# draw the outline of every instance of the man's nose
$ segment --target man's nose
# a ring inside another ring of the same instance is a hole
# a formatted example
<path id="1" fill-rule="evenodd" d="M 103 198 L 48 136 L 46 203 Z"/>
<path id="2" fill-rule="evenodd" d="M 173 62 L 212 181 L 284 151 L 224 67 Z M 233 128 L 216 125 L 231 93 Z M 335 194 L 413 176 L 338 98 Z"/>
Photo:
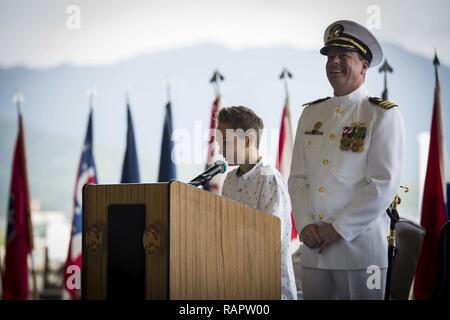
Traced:
<path id="1" fill-rule="evenodd" d="M 329 62 L 333 64 L 339 64 L 341 60 L 340 59 L 338 56 L 331 56 L 333 57 L 329 57 Z"/>

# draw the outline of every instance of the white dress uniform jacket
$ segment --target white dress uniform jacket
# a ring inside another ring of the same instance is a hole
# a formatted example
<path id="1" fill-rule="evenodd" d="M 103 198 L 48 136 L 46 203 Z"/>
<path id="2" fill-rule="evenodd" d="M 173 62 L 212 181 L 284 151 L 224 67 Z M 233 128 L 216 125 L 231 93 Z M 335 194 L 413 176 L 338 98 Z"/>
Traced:
<path id="1" fill-rule="evenodd" d="M 362 270 L 373 264 L 383 268 L 387 267 L 387 248 L 388 218 L 385 212 L 399 190 L 405 143 L 403 119 L 397 107 L 386 109 L 370 101 L 363 84 L 356 90 L 345 96 L 331 98 L 305 107 L 299 121 L 296 136 L 289 185 L 294 217 L 297 229 L 300 235 L 305 226 L 312 224 L 331 223 L 335 229 L 342 237 L 328 247 L 321 255 L 317 249 L 311 249 L 305 246 L 301 259 L 301 265 L 305 267 L 339 270 Z M 344 128 L 357 124 L 366 127 L 363 150 L 358 152 L 340 150 L 340 142 Z M 316 134 L 311 134 L 314 128 L 318 128 Z"/>

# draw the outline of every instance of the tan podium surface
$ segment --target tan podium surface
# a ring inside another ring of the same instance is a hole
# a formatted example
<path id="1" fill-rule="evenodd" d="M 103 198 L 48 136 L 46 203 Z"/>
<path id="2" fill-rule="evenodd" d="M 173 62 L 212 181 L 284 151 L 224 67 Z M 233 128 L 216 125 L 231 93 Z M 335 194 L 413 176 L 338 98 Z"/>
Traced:
<path id="1" fill-rule="evenodd" d="M 86 185 L 83 191 L 83 248 L 82 299 L 276 299 L 280 299 L 280 220 L 275 217 L 231 200 L 177 181 L 168 183 L 101 185 Z"/>

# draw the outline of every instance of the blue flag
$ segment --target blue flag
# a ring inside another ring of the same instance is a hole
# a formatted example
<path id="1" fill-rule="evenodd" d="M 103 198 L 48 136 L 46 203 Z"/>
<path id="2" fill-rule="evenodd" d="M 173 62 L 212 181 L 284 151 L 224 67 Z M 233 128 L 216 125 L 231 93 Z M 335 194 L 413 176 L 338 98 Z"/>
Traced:
<path id="1" fill-rule="evenodd" d="M 126 148 L 122 172 L 121 183 L 140 183 L 140 178 L 136 146 L 134 134 L 134 131 L 132 117 L 130 107 L 131 106 L 127 105 L 127 123 L 128 127 L 127 134 Z"/>
<path id="2" fill-rule="evenodd" d="M 162 141 L 161 146 L 161 153 L 160 160 L 158 182 L 167 182 L 171 180 L 176 178 L 176 167 L 171 156 L 173 148 L 173 142 L 171 138 L 173 129 L 172 121 L 171 104 L 169 101 L 166 106 L 166 112 L 164 120 L 164 124 Z"/>

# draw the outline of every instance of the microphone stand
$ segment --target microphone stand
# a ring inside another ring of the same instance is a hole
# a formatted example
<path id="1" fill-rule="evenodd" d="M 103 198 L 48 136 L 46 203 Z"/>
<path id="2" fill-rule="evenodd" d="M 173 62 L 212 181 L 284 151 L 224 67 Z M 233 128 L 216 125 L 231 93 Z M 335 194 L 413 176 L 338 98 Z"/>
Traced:
<path id="1" fill-rule="evenodd" d="M 400 200 L 397 194 L 394 200 L 388 209 L 385 210 L 390 219 L 390 228 L 388 238 L 387 236 L 388 242 L 388 265 L 386 278 L 385 291 L 385 295 L 384 300 L 390 300 L 391 280 L 391 276 L 394 259 L 397 251 L 395 239 L 395 230 L 396 224 L 399 220 L 399 215 L 396 208 L 397 204 L 397 199 Z"/>
<path id="2" fill-rule="evenodd" d="M 390 300 L 391 292 L 391 278 L 393 265 L 397 251 L 396 242 L 396 231 L 395 233 L 396 224 L 400 219 L 397 209 L 397 206 L 401 203 L 401 199 L 397 194 L 389 207 L 386 212 L 390 219 L 390 229 L 388 237 L 387 236 L 388 242 L 388 265 L 386 278 L 385 291 L 385 295 L 384 300 Z M 400 187 L 405 189 L 405 193 L 409 191 L 408 187 L 400 186 Z"/>

